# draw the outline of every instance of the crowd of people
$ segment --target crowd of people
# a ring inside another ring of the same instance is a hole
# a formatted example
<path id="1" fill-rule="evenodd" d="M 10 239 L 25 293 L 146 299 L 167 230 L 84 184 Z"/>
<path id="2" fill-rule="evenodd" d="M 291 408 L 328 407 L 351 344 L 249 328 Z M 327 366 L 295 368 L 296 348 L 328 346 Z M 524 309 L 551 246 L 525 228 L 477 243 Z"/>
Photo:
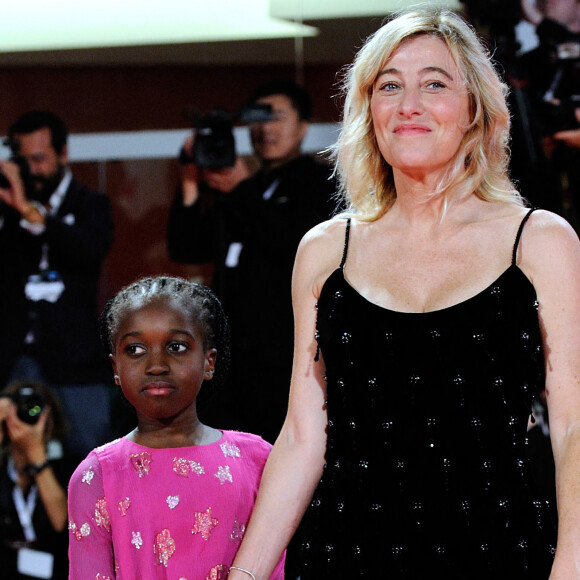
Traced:
<path id="1" fill-rule="evenodd" d="M 226 579 L 416 578 L 556 580 L 579 578 L 580 374 L 580 245 L 560 178 L 580 149 L 580 108 L 559 127 L 544 113 L 528 133 L 522 131 L 545 103 L 546 86 L 536 67 L 563 43 L 575 42 L 580 26 L 577 2 L 522 2 L 523 16 L 537 28 L 541 44 L 537 52 L 523 56 L 518 68 L 501 71 L 468 18 L 443 8 L 408 9 L 392 17 L 366 41 L 344 74 L 341 131 L 325 162 L 301 152 L 313 108 L 309 94 L 296 82 L 276 78 L 255 88 L 245 104 L 265 114 L 248 125 L 257 169 L 240 157 L 216 166 L 198 161 L 195 131 L 182 146 L 180 187 L 173 197 L 167 228 L 167 250 L 175 263 L 213 263 L 212 288 L 182 277 L 153 273 L 115 291 L 99 314 L 97 284 L 115 232 L 109 198 L 78 183 L 68 165 L 66 123 L 49 111 L 24 112 L 7 131 L 13 157 L 0 163 L 0 486 L 0 558 L 10 579 L 162 578 Z M 543 190 L 527 196 L 522 147 L 541 156 Z M 114 423 L 112 403 L 118 390 L 135 415 L 128 434 Z M 552 103 L 562 113 L 563 96 L 554 92 Z M 526 98 L 514 109 L 513 95 Z"/>

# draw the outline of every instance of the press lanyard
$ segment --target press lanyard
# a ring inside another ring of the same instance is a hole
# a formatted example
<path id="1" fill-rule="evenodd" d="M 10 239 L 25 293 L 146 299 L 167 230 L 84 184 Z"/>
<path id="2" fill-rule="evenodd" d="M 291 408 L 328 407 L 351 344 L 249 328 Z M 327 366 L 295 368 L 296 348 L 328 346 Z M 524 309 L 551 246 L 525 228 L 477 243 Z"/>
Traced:
<path id="1" fill-rule="evenodd" d="M 56 215 L 72 179 L 72 174 L 70 169 L 66 168 L 63 178 L 55 191 L 54 191 L 49 200 L 49 208 L 48 215 Z M 49 270 L 49 245 L 45 242 L 42 246 L 42 253 L 39 265 L 39 271 Z"/>
<path id="2" fill-rule="evenodd" d="M 15 484 L 12 491 L 13 500 L 26 541 L 32 542 L 36 540 L 36 536 L 32 520 L 32 517 L 36 506 L 38 491 L 36 484 L 32 484 L 27 498 L 25 499 L 21 489 L 18 484 L 18 475 L 14 465 L 14 461 L 10 458 L 7 465 L 8 473 L 10 478 Z"/>

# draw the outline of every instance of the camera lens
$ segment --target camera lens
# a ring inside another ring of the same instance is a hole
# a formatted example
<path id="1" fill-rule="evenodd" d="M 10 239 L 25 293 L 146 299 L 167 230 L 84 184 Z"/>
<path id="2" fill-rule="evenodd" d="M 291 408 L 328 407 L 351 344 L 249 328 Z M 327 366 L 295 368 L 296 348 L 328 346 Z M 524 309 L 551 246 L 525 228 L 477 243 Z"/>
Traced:
<path id="1" fill-rule="evenodd" d="M 31 387 L 21 387 L 18 392 L 16 397 L 17 411 L 17 415 L 20 420 L 31 425 L 36 424 L 45 405 L 43 397 Z"/>

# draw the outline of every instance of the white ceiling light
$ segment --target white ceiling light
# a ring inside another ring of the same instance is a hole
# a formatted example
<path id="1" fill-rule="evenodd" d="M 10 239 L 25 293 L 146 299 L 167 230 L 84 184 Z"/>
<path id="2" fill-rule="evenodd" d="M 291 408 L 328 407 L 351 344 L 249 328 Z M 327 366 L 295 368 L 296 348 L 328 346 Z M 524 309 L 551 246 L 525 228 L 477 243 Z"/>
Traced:
<path id="1" fill-rule="evenodd" d="M 101 0 L 97 2 L 81 0 L 58 0 L 54 2 L 43 0 L 22 0 L 3 4 L 0 22 L 0 51 L 8 52 L 121 46 L 130 46 L 271 38 L 285 38 L 301 36 L 315 36 L 318 32 L 316 28 L 285 20 L 270 15 L 269 0 Z"/>
<path id="2" fill-rule="evenodd" d="M 457 10 L 463 6 L 459 0 L 430 0 L 419 2 L 415 2 L 407 0 L 270 0 L 270 14 L 275 17 L 293 19 L 299 21 L 305 21 L 310 20 L 387 15 L 388 13 L 423 4 L 438 5 Z"/>

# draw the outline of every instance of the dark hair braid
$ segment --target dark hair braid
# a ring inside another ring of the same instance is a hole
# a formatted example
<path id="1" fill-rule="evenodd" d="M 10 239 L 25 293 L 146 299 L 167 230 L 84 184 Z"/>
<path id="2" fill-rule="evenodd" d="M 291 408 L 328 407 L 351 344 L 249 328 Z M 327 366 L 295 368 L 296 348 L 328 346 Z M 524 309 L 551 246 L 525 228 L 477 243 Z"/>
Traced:
<path id="1" fill-rule="evenodd" d="M 123 288 L 106 303 L 99 321 L 100 336 L 107 355 L 115 353 L 115 339 L 120 323 L 129 312 L 153 302 L 163 300 L 172 301 L 179 304 L 188 311 L 193 322 L 202 332 L 204 349 L 216 348 L 217 354 L 213 383 L 221 386 L 225 381 L 229 367 L 231 354 L 230 349 L 230 332 L 227 317 L 219 300 L 212 290 L 201 284 L 190 281 L 184 278 L 163 275 L 152 277 L 142 278 Z"/>

